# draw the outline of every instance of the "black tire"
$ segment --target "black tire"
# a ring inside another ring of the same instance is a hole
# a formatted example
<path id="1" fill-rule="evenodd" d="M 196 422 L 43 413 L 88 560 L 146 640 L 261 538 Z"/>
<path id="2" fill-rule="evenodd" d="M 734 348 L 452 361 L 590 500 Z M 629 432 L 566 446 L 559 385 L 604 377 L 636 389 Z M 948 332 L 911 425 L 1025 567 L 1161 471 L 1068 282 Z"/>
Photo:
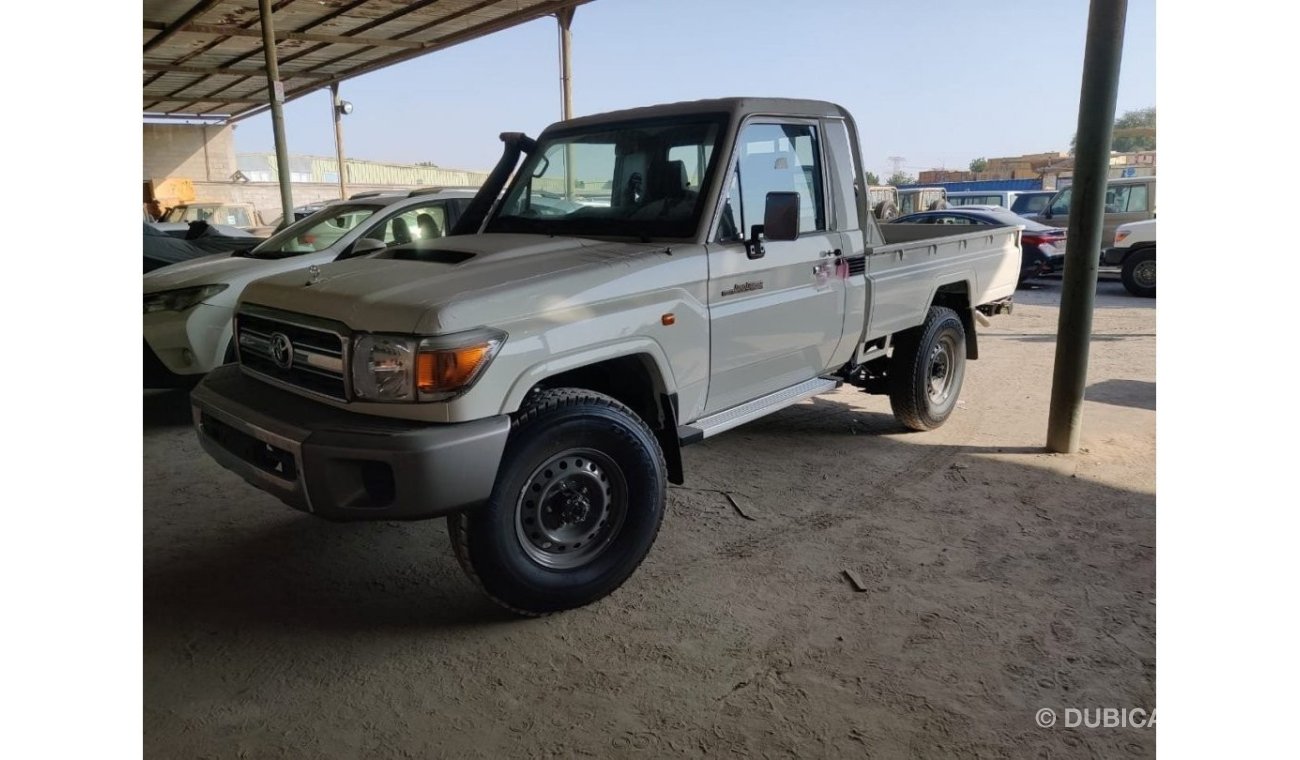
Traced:
<path id="1" fill-rule="evenodd" d="M 582 606 L 603 598 L 621 586 L 646 557 L 659 531 L 666 503 L 666 465 L 654 433 L 633 411 L 613 398 L 587 390 L 567 388 L 540 391 L 521 409 L 505 450 L 493 493 L 485 506 L 448 517 L 448 531 L 458 560 L 468 576 L 499 604 L 521 615 L 538 616 Z"/>
<path id="2" fill-rule="evenodd" d="M 1156 297 L 1156 251 L 1154 247 L 1149 247 L 1131 253 L 1124 261 L 1121 272 L 1121 280 L 1126 290 L 1133 295 L 1141 297 Z"/>
<path id="3" fill-rule="evenodd" d="M 958 314 L 950 308 L 935 306 L 930 308 L 923 325 L 900 335 L 895 345 L 888 370 L 891 407 L 899 422 L 911 429 L 921 431 L 935 429 L 943 424 L 955 408 L 964 378 L 966 354 L 965 328 Z"/>
<path id="4" fill-rule="evenodd" d="M 881 221 L 889 221 L 899 216 L 897 207 L 894 203 L 887 201 L 882 201 L 877 203 L 873 211 L 876 218 Z"/>

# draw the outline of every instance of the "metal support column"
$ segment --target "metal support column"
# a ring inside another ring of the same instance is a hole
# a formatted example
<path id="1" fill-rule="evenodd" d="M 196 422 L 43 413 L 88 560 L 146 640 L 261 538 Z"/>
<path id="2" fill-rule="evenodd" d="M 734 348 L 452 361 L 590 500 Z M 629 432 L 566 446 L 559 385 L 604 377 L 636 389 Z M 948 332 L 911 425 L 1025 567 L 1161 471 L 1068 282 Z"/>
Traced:
<path id="1" fill-rule="evenodd" d="M 560 61 L 562 97 L 562 120 L 572 119 L 571 60 L 571 25 L 575 10 L 575 7 L 568 7 L 556 12 L 559 35 Z M 575 200 L 576 190 L 576 179 L 573 168 L 574 149 L 571 143 L 565 149 L 565 162 L 566 198 L 571 201 Z"/>
<path id="2" fill-rule="evenodd" d="M 344 147 L 342 131 L 342 115 L 339 97 L 339 83 L 335 82 L 330 85 L 331 101 L 331 108 L 333 116 L 334 134 L 338 172 L 338 180 L 340 199 L 347 199 L 346 187 Z"/>
<path id="3" fill-rule="evenodd" d="M 1063 279 L 1046 448 L 1056 453 L 1075 453 L 1079 447 L 1100 252 L 1105 241 L 1101 239 L 1111 143 L 1128 0 L 1091 0 L 1079 107 L 1074 176 Z"/>
<path id="4" fill-rule="evenodd" d="M 259 0 L 260 20 L 262 31 L 269 103 L 271 114 L 282 209 L 282 228 L 293 222 L 293 207 L 289 155 L 284 132 L 284 122 L 282 105 L 284 98 L 283 85 L 278 76 L 278 62 L 272 14 L 272 0 Z"/>
<path id="5" fill-rule="evenodd" d="M 571 60 L 571 25 L 575 11 L 575 7 L 568 7 L 557 11 L 556 16 L 558 24 L 559 38 L 562 96 L 562 120 L 568 120 L 572 118 Z"/>

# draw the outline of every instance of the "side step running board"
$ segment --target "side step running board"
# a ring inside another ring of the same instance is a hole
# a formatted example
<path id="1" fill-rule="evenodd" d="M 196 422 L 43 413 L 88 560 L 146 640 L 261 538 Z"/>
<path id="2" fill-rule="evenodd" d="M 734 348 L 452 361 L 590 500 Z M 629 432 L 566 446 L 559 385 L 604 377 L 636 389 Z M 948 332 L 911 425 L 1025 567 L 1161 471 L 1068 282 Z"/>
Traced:
<path id="1" fill-rule="evenodd" d="M 678 427 L 678 435 L 683 444 L 693 443 L 731 429 L 775 411 L 814 396 L 834 390 L 842 384 L 838 379 L 814 378 L 700 419 L 689 425 Z"/>

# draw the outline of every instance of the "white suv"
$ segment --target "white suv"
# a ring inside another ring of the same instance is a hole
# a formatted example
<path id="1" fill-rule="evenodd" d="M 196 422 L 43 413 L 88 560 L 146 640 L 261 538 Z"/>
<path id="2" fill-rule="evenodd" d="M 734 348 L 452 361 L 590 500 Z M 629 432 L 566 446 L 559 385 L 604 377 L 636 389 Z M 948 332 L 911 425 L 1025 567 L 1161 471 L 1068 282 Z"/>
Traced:
<path id="1" fill-rule="evenodd" d="M 232 313 L 245 287 L 255 279 L 382 251 L 388 247 L 421 239 L 442 237 L 450 230 L 475 194 L 475 190 L 433 188 L 385 194 L 367 194 L 331 205 L 286 228 L 247 253 L 213 255 L 157 269 L 144 275 L 144 387 L 149 388 L 186 387 L 214 368 L 233 360 Z"/>

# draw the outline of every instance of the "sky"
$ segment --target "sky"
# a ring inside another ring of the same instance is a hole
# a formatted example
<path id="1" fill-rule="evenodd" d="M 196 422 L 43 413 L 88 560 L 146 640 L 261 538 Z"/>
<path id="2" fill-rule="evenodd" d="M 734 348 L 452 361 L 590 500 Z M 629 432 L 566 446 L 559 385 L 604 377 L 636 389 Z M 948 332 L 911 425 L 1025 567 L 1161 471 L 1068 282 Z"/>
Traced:
<path id="1" fill-rule="evenodd" d="M 928 0 L 922 3 L 851 0 L 596 0 L 577 9 L 573 24 L 573 97 L 576 116 L 657 103 L 736 95 L 826 99 L 847 107 L 857 120 L 867 168 L 884 177 L 892 171 L 891 156 L 901 156 L 907 174 L 930 168 L 966 169 L 972 158 L 1067 150 L 1076 126 L 1088 10 L 1088 0 Z M 341 96 L 356 108 L 343 122 L 346 154 L 351 158 L 408 163 L 428 161 L 447 168 L 490 169 L 500 153 L 499 132 L 524 131 L 534 136 L 561 114 L 556 20 L 545 18 L 342 83 Z M 1156 105 L 1155 0 L 1130 0 L 1116 114 Z M 288 150 L 295 154 L 334 155 L 328 90 L 285 105 Z M 239 152 L 273 151 L 270 116 L 260 115 L 238 123 L 235 143 Z"/>

